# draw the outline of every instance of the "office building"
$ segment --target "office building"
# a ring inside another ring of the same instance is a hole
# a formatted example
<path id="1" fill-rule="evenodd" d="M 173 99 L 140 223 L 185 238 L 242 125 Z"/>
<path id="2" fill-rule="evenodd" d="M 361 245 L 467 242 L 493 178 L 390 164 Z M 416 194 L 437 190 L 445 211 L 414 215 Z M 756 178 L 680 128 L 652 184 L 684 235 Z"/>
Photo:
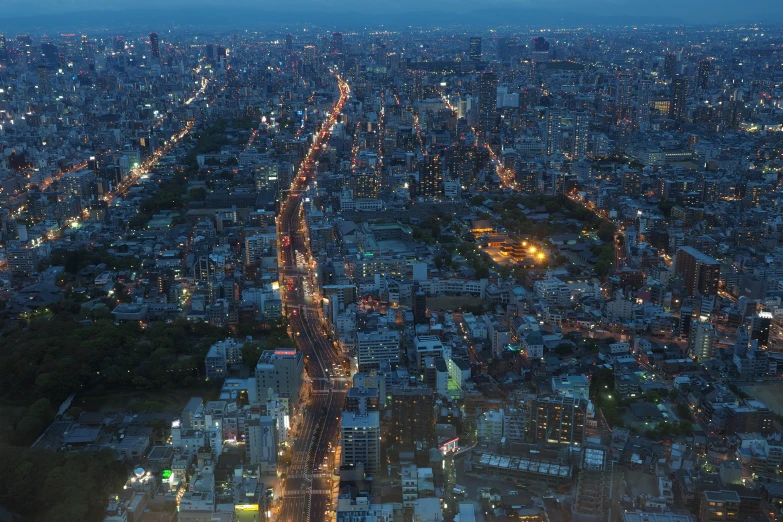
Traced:
<path id="1" fill-rule="evenodd" d="M 688 352 L 691 357 L 700 362 L 714 357 L 717 338 L 717 333 L 711 324 L 694 320 L 691 324 L 688 347 Z"/>
<path id="2" fill-rule="evenodd" d="M 96 178 L 95 173 L 90 170 L 83 170 L 75 172 L 69 173 L 62 176 L 59 181 L 60 192 L 67 195 L 72 195 L 83 201 L 90 199 L 92 192 L 92 186 Z"/>
<path id="3" fill-rule="evenodd" d="M 637 171 L 627 171 L 622 173 L 621 187 L 623 195 L 634 197 L 637 197 L 641 195 L 641 174 Z"/>
<path id="4" fill-rule="evenodd" d="M 32 248 L 9 248 L 6 252 L 8 268 L 14 273 L 23 274 L 31 274 L 37 270 L 38 260 L 36 249 Z"/>
<path id="5" fill-rule="evenodd" d="M 268 398 L 268 393 L 270 389 L 277 393 L 281 397 L 288 398 L 292 412 L 297 407 L 302 386 L 304 367 L 304 359 L 303 354 L 295 349 L 278 349 L 274 350 L 267 350 L 263 352 L 256 366 L 256 383 L 258 400 L 263 404 Z"/>
<path id="6" fill-rule="evenodd" d="M 478 94 L 479 98 L 478 105 L 478 121 L 477 130 L 480 136 L 483 136 L 494 131 L 496 126 L 496 118 L 498 77 L 493 73 L 482 73 L 478 80 Z"/>
<path id="7" fill-rule="evenodd" d="M 697 295 L 710 296 L 716 295 L 720 276 L 720 263 L 713 258 L 690 246 L 683 246 L 676 252 L 675 267 L 675 274 L 683 279 L 684 287 L 688 296 L 693 297 Z"/>
<path id="8" fill-rule="evenodd" d="M 160 55 L 159 40 L 158 34 L 152 31 L 149 36 L 150 36 L 150 47 L 151 55 L 153 59 L 160 59 Z"/>
<path id="9" fill-rule="evenodd" d="M 366 473 L 371 475 L 378 471 L 380 466 L 380 415 L 378 411 L 369 411 L 364 413 L 354 412 L 343 412 L 341 427 L 341 465 L 363 465 Z"/>
<path id="10" fill-rule="evenodd" d="M 717 491 L 703 491 L 700 505 L 699 522 L 731 522 L 739 520 L 740 497 L 736 491 L 730 490 L 721 490 Z"/>
<path id="11" fill-rule="evenodd" d="M 400 339 L 399 332 L 385 329 L 373 332 L 357 332 L 356 337 L 356 349 L 358 368 L 360 372 L 366 372 L 380 369 L 383 364 L 388 363 L 395 365 L 399 363 L 400 357 Z"/>
<path id="12" fill-rule="evenodd" d="M 246 426 L 246 451 L 248 464 L 260 467 L 262 472 L 275 472 L 277 468 L 277 461 L 279 441 L 278 440 L 278 430 L 276 424 L 276 419 L 270 416 L 262 416 L 262 417 L 248 420 Z"/>
<path id="13" fill-rule="evenodd" d="M 4 34 L 0 34 L 0 63 L 7 63 L 8 53 L 6 45 L 6 40 Z"/>
<path id="14" fill-rule="evenodd" d="M 530 416 L 530 423 L 528 431 L 529 439 L 535 443 L 544 443 L 578 445 L 583 443 L 585 435 L 586 418 L 588 414 L 589 402 L 583 399 L 561 396 L 555 397 L 539 397 L 532 400 L 529 408 Z"/>
<path id="15" fill-rule="evenodd" d="M 42 95 L 48 95 L 50 91 L 49 74 L 48 67 L 44 64 L 39 64 L 37 68 L 38 88 L 38 92 Z"/>
<path id="16" fill-rule="evenodd" d="M 480 61 L 482 57 L 482 41 L 481 37 L 471 37 L 469 44 L 469 59 L 472 61 Z"/>
<path id="17" fill-rule="evenodd" d="M 426 449 L 434 442 L 435 414 L 435 395 L 432 389 L 426 388 L 405 388 L 400 387 L 392 389 L 392 427 L 390 435 L 393 439 L 396 448 L 414 448 L 419 447 Z"/>
<path id="18" fill-rule="evenodd" d="M 678 121 L 684 120 L 687 114 L 687 100 L 688 82 L 687 78 L 678 75 L 672 79 L 671 86 L 670 113 L 670 117 L 675 120 Z"/>

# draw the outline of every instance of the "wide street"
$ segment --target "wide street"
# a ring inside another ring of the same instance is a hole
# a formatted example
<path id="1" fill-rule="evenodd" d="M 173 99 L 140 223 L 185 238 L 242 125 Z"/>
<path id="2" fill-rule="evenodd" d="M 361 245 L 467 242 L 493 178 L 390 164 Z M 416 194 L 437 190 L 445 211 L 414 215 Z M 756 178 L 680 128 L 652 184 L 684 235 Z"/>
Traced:
<path id="1" fill-rule="evenodd" d="M 341 365 L 341 358 L 322 327 L 321 315 L 303 286 L 308 274 L 296 268 L 296 252 L 302 253 L 309 261 L 310 255 L 304 214 L 299 193 L 316 177 L 315 158 L 350 93 L 348 85 L 339 77 L 340 96 L 328 118 L 319 129 L 292 185 L 289 197 L 282 202 L 278 218 L 278 238 L 282 294 L 292 334 L 300 350 L 305 354 L 307 374 L 311 382 L 310 395 L 303 405 L 298 429 L 292 441 L 292 460 L 284 478 L 282 505 L 278 519 L 285 522 L 316 521 L 327 520 L 332 501 L 332 489 L 331 471 L 340 464 L 334 462 L 332 451 L 339 442 L 340 416 L 344 406 L 346 389 L 343 380 L 329 376 L 334 365 Z M 286 283 L 289 279 L 295 282 L 289 287 Z"/>

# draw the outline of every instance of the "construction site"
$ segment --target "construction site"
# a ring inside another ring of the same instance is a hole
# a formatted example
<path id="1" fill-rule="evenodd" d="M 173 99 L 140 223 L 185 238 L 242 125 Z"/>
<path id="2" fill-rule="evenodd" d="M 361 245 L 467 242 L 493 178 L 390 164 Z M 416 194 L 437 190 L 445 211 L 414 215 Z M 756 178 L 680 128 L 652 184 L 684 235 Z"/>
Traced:
<path id="1" fill-rule="evenodd" d="M 586 447 L 583 453 L 583 457 L 572 504 L 571 513 L 572 522 L 593 522 L 609 520 L 611 516 L 612 487 L 613 473 L 607 469 L 608 462 L 606 449 L 594 447 Z"/>

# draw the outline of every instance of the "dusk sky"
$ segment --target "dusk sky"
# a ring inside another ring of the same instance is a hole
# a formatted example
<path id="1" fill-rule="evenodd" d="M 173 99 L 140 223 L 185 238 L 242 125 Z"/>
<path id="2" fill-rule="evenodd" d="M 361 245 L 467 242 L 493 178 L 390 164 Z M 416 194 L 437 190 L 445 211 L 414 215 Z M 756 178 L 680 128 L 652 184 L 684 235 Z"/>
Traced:
<path id="1" fill-rule="evenodd" d="M 355 12 L 366 14 L 399 13 L 403 11 L 431 10 L 446 10 L 452 13 L 492 8 L 516 7 L 572 16 L 581 13 L 597 16 L 615 17 L 620 16 L 672 18 L 691 23 L 707 22 L 766 21 L 783 21 L 783 3 L 779 0 L 754 0 L 750 2 L 737 2 L 733 0 L 664 0 L 653 2 L 641 0 L 484 0 L 480 2 L 461 0 L 429 0 L 425 1 L 405 0 L 392 1 L 330 0 L 292 0 L 281 4 L 259 0 L 229 0 L 217 3 L 211 0 L 167 0 L 163 2 L 152 0 L 137 0 L 133 3 L 110 0 L 0 0 L 0 9 L 7 16 L 31 16 L 89 10 L 132 10 L 164 7 L 169 10 L 187 7 L 219 9 L 223 7 L 243 8 L 248 7 L 258 10 L 282 11 L 287 13 L 320 11 L 339 12 Z M 31 12 L 31 6 L 35 6 L 35 12 Z"/>

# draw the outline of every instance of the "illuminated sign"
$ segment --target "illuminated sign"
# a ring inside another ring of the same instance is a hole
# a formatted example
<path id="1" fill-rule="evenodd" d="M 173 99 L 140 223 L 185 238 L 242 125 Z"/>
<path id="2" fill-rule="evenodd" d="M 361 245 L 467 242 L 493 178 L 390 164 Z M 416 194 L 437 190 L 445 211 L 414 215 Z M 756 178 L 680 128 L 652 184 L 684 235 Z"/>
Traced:
<path id="1" fill-rule="evenodd" d="M 259 505 L 257 504 L 237 504 L 239 505 L 235 505 L 235 511 L 258 511 L 259 509 Z"/>
<path id="2" fill-rule="evenodd" d="M 459 437 L 455 438 L 447 441 L 440 445 L 439 450 L 444 454 L 454 452 L 458 450 L 458 445 Z"/>
<path id="3" fill-rule="evenodd" d="M 169 480 L 172 474 L 172 471 L 167 469 L 162 471 L 162 476 L 161 474 L 162 480 Z"/>

